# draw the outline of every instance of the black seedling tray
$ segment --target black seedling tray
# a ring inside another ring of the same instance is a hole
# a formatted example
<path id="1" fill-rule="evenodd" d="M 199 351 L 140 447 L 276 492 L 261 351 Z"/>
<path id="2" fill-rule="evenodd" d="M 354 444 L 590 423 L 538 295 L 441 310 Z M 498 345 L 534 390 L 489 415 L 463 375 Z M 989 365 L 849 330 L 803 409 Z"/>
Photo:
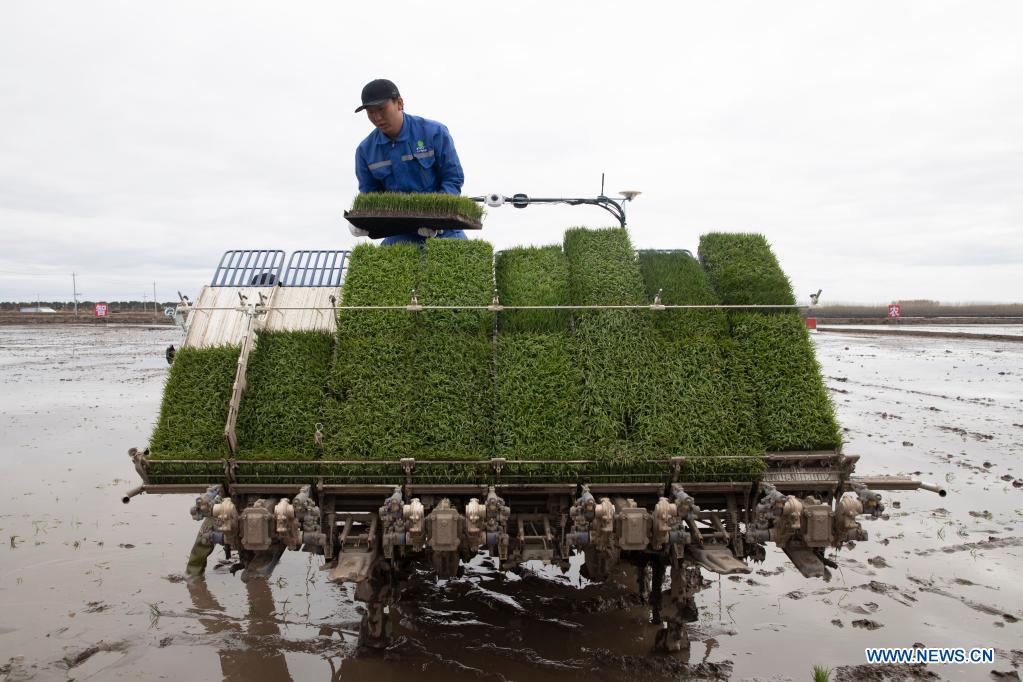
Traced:
<path id="1" fill-rule="evenodd" d="M 420 228 L 428 228 L 436 230 L 477 230 L 482 229 L 482 224 L 458 215 L 413 215 L 405 213 L 374 213 L 350 211 L 345 211 L 344 218 L 357 227 L 368 231 L 371 238 L 377 239 L 400 234 L 414 233 Z"/>

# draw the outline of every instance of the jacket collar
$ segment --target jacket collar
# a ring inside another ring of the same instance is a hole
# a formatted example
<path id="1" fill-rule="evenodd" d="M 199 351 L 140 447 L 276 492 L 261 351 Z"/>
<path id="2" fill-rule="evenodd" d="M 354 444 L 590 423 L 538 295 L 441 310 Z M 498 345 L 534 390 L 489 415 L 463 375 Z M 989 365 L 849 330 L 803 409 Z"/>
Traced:
<path id="1" fill-rule="evenodd" d="M 408 141 L 411 136 L 410 129 L 410 117 L 403 113 L 403 120 L 401 129 L 398 136 L 392 142 Z M 377 137 L 376 142 L 378 144 L 390 143 L 392 140 L 378 129 L 374 129 L 374 133 Z"/>

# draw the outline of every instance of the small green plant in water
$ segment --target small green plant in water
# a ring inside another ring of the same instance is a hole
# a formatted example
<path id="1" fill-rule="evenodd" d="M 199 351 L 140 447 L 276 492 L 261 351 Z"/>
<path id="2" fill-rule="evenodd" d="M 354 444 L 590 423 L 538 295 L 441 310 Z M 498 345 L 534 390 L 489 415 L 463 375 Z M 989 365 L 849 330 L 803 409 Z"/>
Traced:
<path id="1" fill-rule="evenodd" d="M 160 602 L 153 602 L 149 603 L 148 602 L 150 623 L 150 629 L 157 628 L 159 620 L 163 613 L 160 607 Z"/>
<path id="2" fill-rule="evenodd" d="M 831 673 L 831 669 L 820 665 L 815 665 L 813 668 L 813 682 L 829 682 Z"/>

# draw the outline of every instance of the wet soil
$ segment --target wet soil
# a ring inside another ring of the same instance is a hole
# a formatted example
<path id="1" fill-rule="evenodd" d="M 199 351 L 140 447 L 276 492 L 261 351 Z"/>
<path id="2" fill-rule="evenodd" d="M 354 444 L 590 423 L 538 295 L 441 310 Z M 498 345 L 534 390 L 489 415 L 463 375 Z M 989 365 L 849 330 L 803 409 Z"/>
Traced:
<path id="1" fill-rule="evenodd" d="M 575 565 L 567 574 L 535 564 L 515 574 L 480 556 L 461 579 L 441 582 L 420 574 L 391 615 L 399 638 L 386 652 L 360 653 L 354 643 L 361 614 L 349 587 L 330 584 L 312 556 L 289 552 L 270 581 L 243 582 L 212 561 L 205 583 L 189 584 L 180 577 L 197 527 L 187 514 L 192 501 L 183 496 L 143 496 L 124 506 L 119 497 L 137 482 L 125 451 L 145 443 L 155 420 L 167 368 L 163 348 L 181 340 L 177 330 L 122 327 L 2 327 L 0 331 L 0 449 L 4 481 L 0 511 L 0 681 L 32 679 L 347 680 L 572 680 L 669 679 L 802 680 L 816 663 L 833 669 L 832 679 L 991 679 L 996 672 L 1008 679 L 1023 663 L 1023 344 L 977 340 L 855 336 L 836 332 L 813 337 L 845 432 L 847 452 L 861 455 L 857 473 L 909 475 L 946 485 L 948 498 L 925 492 L 883 493 L 888 508 L 883 518 L 864 522 L 871 539 L 830 554 L 839 566 L 830 582 L 803 579 L 777 550 L 749 576 L 708 577 L 711 586 L 696 597 L 701 610 L 688 656 L 650 656 L 656 627 L 648 625 L 649 613 L 632 591 L 633 576 L 624 568 L 610 584 L 588 584 Z M 886 667 L 865 665 L 865 646 L 994 646 L 995 666 Z"/>

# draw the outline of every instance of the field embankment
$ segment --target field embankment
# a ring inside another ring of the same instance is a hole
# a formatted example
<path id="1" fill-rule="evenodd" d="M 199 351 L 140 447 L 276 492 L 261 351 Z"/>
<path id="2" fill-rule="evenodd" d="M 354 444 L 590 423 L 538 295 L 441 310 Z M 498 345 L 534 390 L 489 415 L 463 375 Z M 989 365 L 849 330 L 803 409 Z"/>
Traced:
<path id="1" fill-rule="evenodd" d="M 900 319 L 902 323 L 947 325 L 954 324 L 1023 324 L 1023 303 L 986 304 L 980 303 L 947 304 L 927 300 L 921 301 L 894 301 L 900 305 Z M 888 304 L 865 305 L 847 304 L 831 304 L 814 307 L 808 310 L 807 314 L 817 318 L 819 324 L 888 324 Z"/>
<path id="2" fill-rule="evenodd" d="M 148 324 L 173 325 L 173 319 L 162 314 L 156 314 L 152 312 L 130 311 L 113 311 L 107 318 L 95 318 L 91 311 L 80 311 L 77 317 L 73 312 L 61 311 L 50 313 L 29 313 L 5 310 L 0 312 L 0 325 L 41 325 L 64 324 Z"/>

